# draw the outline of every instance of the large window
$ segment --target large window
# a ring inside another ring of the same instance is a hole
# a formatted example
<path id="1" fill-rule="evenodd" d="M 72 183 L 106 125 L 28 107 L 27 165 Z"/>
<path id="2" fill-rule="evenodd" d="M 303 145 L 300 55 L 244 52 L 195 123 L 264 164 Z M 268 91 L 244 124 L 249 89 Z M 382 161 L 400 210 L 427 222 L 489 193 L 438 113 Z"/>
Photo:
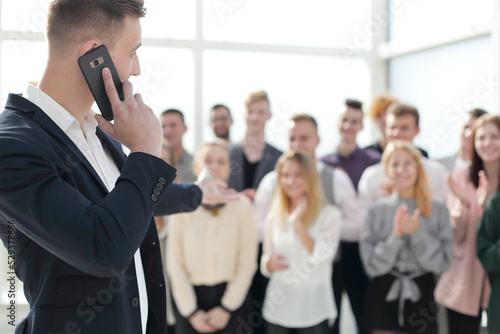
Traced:
<path id="1" fill-rule="evenodd" d="M 498 7 L 493 0 L 468 1 L 464 0 L 456 1 L 447 0 L 431 1 L 391 0 L 390 5 L 390 41 L 382 44 L 382 54 L 388 62 L 388 74 L 389 90 L 402 100 L 416 106 L 421 114 L 420 133 L 415 140 L 417 144 L 428 150 L 431 157 L 437 158 L 454 154 L 459 148 L 458 136 L 466 111 L 476 107 L 481 107 L 493 113 L 498 113 L 499 99 L 497 63 L 499 45 L 498 32 Z"/>
<path id="2" fill-rule="evenodd" d="M 494 113 L 493 106 L 494 93 L 498 88 L 498 84 L 493 77 L 493 65 L 491 39 L 489 36 L 475 39 L 418 52 L 395 58 L 389 62 L 391 91 L 402 100 L 416 106 L 422 115 L 420 127 L 421 131 L 415 141 L 429 152 L 431 157 L 441 157 L 458 151 L 459 145 L 458 141 L 460 128 L 465 117 L 465 112 L 478 106 Z"/>

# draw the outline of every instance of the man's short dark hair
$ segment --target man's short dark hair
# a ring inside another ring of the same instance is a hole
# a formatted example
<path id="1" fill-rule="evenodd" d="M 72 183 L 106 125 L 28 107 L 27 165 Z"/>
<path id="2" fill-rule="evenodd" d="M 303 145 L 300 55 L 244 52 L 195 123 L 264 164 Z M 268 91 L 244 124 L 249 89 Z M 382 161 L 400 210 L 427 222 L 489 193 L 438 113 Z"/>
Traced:
<path id="1" fill-rule="evenodd" d="M 130 15 L 134 17 L 144 17 L 146 12 L 143 0 L 52 0 L 49 6 L 47 21 L 47 37 L 49 44 L 49 51 L 57 56 L 64 57 L 72 51 L 71 46 L 82 41 L 83 39 L 93 37 L 101 39 L 104 44 L 111 48 L 116 41 L 123 25 L 125 16 Z"/>
<path id="2" fill-rule="evenodd" d="M 185 124 L 184 116 L 182 112 L 180 110 L 171 108 L 172 109 L 167 109 L 162 112 L 160 116 L 162 116 L 172 114 L 176 114 L 180 116 L 183 124 Z"/>
<path id="3" fill-rule="evenodd" d="M 230 108 L 223 104 L 215 104 L 215 106 L 214 104 L 210 110 L 214 110 L 216 109 L 223 108 L 227 110 L 228 112 L 229 117 L 232 119 Z"/>
<path id="4" fill-rule="evenodd" d="M 295 123 L 299 121 L 306 121 L 311 123 L 316 130 L 317 131 L 318 130 L 318 126 L 317 122 L 314 117 L 308 114 L 304 113 L 297 113 L 299 114 L 295 114 L 290 117 L 290 121 L 294 122 Z"/>
<path id="5" fill-rule="evenodd" d="M 345 101 L 345 105 L 350 108 L 361 110 L 362 110 L 362 102 L 358 100 L 354 99 L 346 99 Z"/>
<path id="6" fill-rule="evenodd" d="M 480 108 L 476 108 L 469 110 L 467 113 L 471 116 L 475 118 L 479 118 L 483 115 L 489 113 L 485 110 Z"/>
<path id="7" fill-rule="evenodd" d="M 408 104 L 397 102 L 392 102 L 394 103 L 390 104 L 386 111 L 387 116 L 388 115 L 394 115 L 395 117 L 407 115 L 410 115 L 414 117 L 416 124 L 417 127 L 419 127 L 419 113 L 416 107 L 412 106 Z"/>

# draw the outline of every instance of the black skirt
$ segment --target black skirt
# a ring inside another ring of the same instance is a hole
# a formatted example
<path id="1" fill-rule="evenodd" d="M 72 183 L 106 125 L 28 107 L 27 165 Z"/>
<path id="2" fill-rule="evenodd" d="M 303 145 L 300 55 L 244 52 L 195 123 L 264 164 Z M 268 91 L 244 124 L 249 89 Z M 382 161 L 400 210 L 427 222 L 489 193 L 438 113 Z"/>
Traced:
<path id="1" fill-rule="evenodd" d="M 224 329 L 214 332 L 214 334 L 239 333 L 253 333 L 253 326 L 251 298 L 248 294 L 246 298 L 240 307 L 232 313 L 227 325 Z M 221 305 L 221 300 L 227 287 L 227 283 L 223 283 L 213 286 L 194 286 L 195 293 L 197 300 L 198 309 L 205 311 L 208 311 L 213 308 Z M 181 334 L 199 334 L 191 325 L 188 319 L 182 316 L 177 309 L 175 304 L 175 300 L 173 300 L 174 312 L 176 320 L 175 329 L 176 333 Z"/>
<path id="2" fill-rule="evenodd" d="M 371 330 L 383 330 L 400 331 L 405 334 L 437 334 L 437 320 L 438 306 L 434 299 L 433 295 L 435 286 L 435 279 L 432 273 L 427 273 L 413 279 L 420 290 L 421 296 L 420 300 L 414 303 L 409 300 L 405 300 L 403 316 L 404 322 L 403 328 L 398 323 L 399 309 L 399 300 L 387 302 L 385 299 L 396 277 L 390 274 L 376 277 L 370 281 L 365 300 L 365 306 L 363 316 L 364 327 Z"/>

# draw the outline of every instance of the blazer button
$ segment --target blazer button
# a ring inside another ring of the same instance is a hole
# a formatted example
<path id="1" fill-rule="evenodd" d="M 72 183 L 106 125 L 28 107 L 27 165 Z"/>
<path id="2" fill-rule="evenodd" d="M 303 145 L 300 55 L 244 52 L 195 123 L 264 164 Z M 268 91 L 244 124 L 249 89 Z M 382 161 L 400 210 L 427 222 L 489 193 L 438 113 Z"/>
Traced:
<path id="1" fill-rule="evenodd" d="M 155 195 L 159 196 L 160 194 L 160 190 L 159 190 L 155 188 L 153 192 L 154 192 Z"/>
<path id="2" fill-rule="evenodd" d="M 159 183 L 156 184 L 156 189 L 161 190 L 163 189 L 163 185 L 162 185 Z"/>
<path id="3" fill-rule="evenodd" d="M 158 180 L 158 182 L 162 185 L 164 185 L 166 182 L 166 180 L 162 177 L 161 176 Z"/>
<path id="4" fill-rule="evenodd" d="M 157 195 L 153 194 L 151 196 L 152 201 L 155 202 L 157 201 Z"/>
<path id="5" fill-rule="evenodd" d="M 139 306 L 139 298 L 135 297 L 131 299 L 131 305 L 136 308 Z"/>

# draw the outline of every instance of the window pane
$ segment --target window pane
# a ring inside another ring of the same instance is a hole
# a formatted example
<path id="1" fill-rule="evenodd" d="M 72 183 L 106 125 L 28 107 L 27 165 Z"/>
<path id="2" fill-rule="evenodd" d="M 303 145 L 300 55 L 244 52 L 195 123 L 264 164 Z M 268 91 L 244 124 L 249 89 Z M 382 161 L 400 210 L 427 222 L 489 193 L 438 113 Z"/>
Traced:
<path id="1" fill-rule="evenodd" d="M 390 9 L 392 19 L 392 23 L 390 28 L 391 40 L 402 42 L 408 41 L 415 42 L 445 38 L 457 36 L 474 31 L 476 26 L 481 26 L 491 21 L 493 17 L 493 0 L 421 0 L 417 1 L 409 0 L 391 0 Z"/>
<path id="2" fill-rule="evenodd" d="M 141 66 L 141 75 L 130 79 L 134 86 L 134 91 L 141 94 L 146 104 L 154 110 L 158 115 L 164 110 L 168 108 L 176 108 L 180 110 L 184 113 L 188 130 L 184 136 L 184 146 L 192 151 L 195 146 L 194 141 L 194 59 L 193 54 L 190 50 L 184 49 L 180 49 L 142 46 L 138 51 L 138 54 Z"/>
<path id="3" fill-rule="evenodd" d="M 307 112 L 317 118 L 322 139 L 317 151 L 319 156 L 332 151 L 338 142 L 336 126 L 338 115 L 342 111 L 345 98 L 349 97 L 367 101 L 370 93 L 370 77 L 367 62 L 358 59 L 347 61 L 342 58 L 245 52 L 227 51 L 207 51 L 204 55 L 204 65 L 203 80 L 204 90 L 203 103 L 204 141 L 214 137 L 208 125 L 209 119 L 208 112 L 211 106 L 216 103 L 227 104 L 232 111 L 234 122 L 231 132 L 231 140 L 236 143 L 243 138 L 246 126 L 242 116 L 244 108 L 244 100 L 250 92 L 264 89 L 269 95 L 273 117 L 268 121 L 265 135 L 267 140 L 281 149 L 288 148 L 287 127 L 290 116 L 300 112 Z"/>
<path id="4" fill-rule="evenodd" d="M 146 17 L 142 19 L 143 37 L 162 38 L 187 39 L 194 39 L 196 28 L 196 0 L 145 0 L 145 6 L 147 10 Z"/>
<path id="5" fill-rule="evenodd" d="M 416 106 L 421 113 L 420 133 L 416 138 L 415 142 L 428 151 L 431 157 L 440 157 L 453 154 L 459 147 L 459 131 L 465 112 L 476 107 L 482 107 L 492 113 L 494 93 L 498 88 L 498 82 L 492 81 L 493 65 L 491 38 L 485 37 L 396 58 L 390 62 L 390 89 L 400 99 Z"/>
<path id="6" fill-rule="evenodd" d="M 340 1 L 322 0 L 303 1 L 299 0 L 278 0 L 268 1 L 264 0 L 242 1 L 217 0 L 213 1 L 203 1 L 204 23 L 203 32 L 205 38 L 209 40 L 307 46 L 326 47 L 338 47 L 342 44 L 353 45 L 357 33 L 365 29 L 371 8 L 371 1 L 367 0 Z M 363 43 L 362 48 L 370 48 L 370 43 Z"/>
<path id="7" fill-rule="evenodd" d="M 7 41 L 3 41 L 0 45 L 1 50 L 0 55 L 0 86 L 1 90 L 0 101 L 3 110 L 7 97 L 8 93 L 24 93 L 27 83 L 31 81 L 38 81 L 42 76 L 47 59 L 47 44 L 43 42 Z"/>
<path id="8" fill-rule="evenodd" d="M 27 32 L 44 32 L 46 27 L 46 19 L 49 0 L 23 0 L 22 2 L 10 0 L 2 0 L 1 16 L 2 18 L 2 29 L 9 30 Z M 23 37 L 18 37 L 25 40 L 28 36 Z"/>

